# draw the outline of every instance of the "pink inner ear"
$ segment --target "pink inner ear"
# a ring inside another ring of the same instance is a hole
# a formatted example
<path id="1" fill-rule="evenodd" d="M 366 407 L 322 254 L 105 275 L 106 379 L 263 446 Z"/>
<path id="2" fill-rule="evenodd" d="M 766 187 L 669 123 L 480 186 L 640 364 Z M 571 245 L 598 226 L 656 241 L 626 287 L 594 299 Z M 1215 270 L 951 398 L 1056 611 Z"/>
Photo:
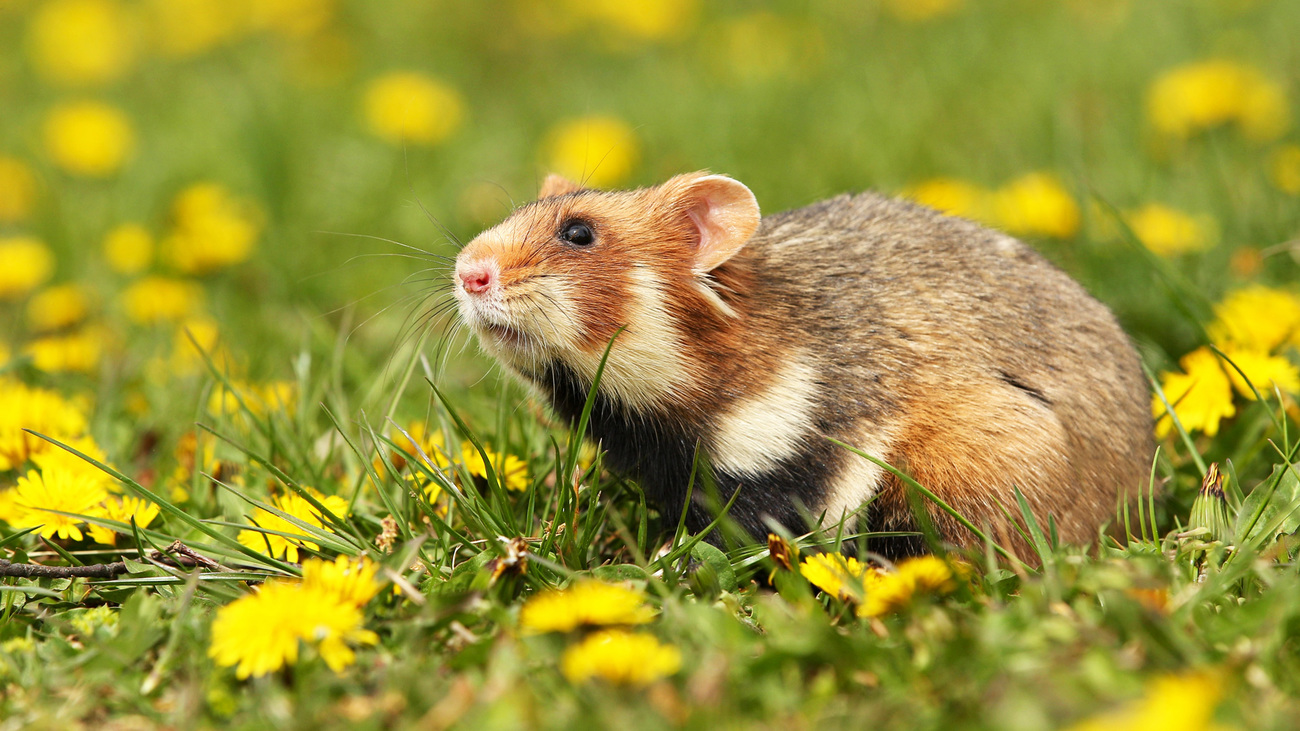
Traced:
<path id="1" fill-rule="evenodd" d="M 759 226 L 760 215 L 757 203 L 749 189 L 739 182 L 727 177 L 715 175 L 705 177 L 695 181 L 689 194 L 694 199 L 686 212 L 699 234 L 694 269 L 698 272 L 709 272 L 738 253 Z"/>

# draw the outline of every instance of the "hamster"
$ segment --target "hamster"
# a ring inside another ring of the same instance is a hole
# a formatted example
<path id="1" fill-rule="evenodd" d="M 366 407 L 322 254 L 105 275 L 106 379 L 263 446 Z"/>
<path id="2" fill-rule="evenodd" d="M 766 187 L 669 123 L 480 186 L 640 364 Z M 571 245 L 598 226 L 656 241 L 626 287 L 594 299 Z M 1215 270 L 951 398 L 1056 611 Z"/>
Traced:
<path id="1" fill-rule="evenodd" d="M 1013 487 L 1019 487 L 1043 527 L 1051 517 L 1063 542 L 1089 543 L 1115 514 L 1118 494 L 1133 494 L 1145 483 L 1153 447 L 1148 392 L 1138 357 L 1108 309 L 1028 246 L 1006 235 L 911 203 L 867 193 L 839 197 L 763 218 L 753 192 L 731 177 L 695 171 L 650 188 L 613 192 L 591 190 L 552 174 L 536 199 L 468 243 L 456 258 L 454 290 L 461 316 L 486 352 L 544 395 L 558 415 L 578 419 L 607 345 L 614 339 L 598 389 L 589 434 L 607 450 L 607 464 L 636 480 L 670 526 L 686 511 L 686 526 L 700 531 L 714 518 L 701 498 L 684 505 L 697 445 L 705 454 L 722 501 L 740 491 L 728 516 L 754 537 L 764 537 L 772 521 L 802 533 L 811 514 L 830 532 L 872 501 L 850 530 L 914 531 L 919 527 L 904 485 L 893 474 L 831 442 L 831 438 L 854 446 L 906 472 L 997 540 L 1015 536 L 1000 505 L 1018 514 Z M 930 519 L 942 540 L 973 547 L 979 540 L 950 516 L 929 506 Z M 925 551 L 925 543 L 916 536 L 875 539 L 867 547 L 892 558 Z"/>

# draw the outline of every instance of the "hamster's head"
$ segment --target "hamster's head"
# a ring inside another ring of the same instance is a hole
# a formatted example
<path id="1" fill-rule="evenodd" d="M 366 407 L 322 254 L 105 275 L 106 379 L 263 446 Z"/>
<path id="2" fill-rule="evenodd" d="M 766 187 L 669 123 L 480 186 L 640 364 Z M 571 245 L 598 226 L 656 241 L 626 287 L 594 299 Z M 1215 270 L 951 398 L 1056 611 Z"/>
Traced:
<path id="1" fill-rule="evenodd" d="M 539 382 L 552 364 L 563 364 L 590 384 L 608 344 L 616 337 L 601 382 L 601 390 L 630 408 L 651 407 L 660 400 L 687 393 L 700 364 L 691 363 L 684 346 L 701 319 L 722 320 L 735 314 L 712 286 L 712 273 L 740 251 L 759 226 L 760 212 L 754 196 L 746 186 L 729 177 L 698 172 L 677 176 L 658 186 L 628 191 L 594 191 L 555 175 L 546 178 L 538 199 L 515 210 L 505 221 L 474 238 L 457 256 L 453 285 L 461 316 L 485 351 L 524 376 Z"/>

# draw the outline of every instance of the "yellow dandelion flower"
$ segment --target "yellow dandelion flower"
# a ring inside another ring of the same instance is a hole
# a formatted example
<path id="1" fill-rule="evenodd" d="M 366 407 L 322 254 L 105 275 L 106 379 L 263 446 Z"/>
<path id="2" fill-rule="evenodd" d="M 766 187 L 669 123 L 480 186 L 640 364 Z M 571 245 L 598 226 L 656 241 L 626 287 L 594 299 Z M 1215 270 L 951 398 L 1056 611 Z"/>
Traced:
<path id="1" fill-rule="evenodd" d="M 271 413 L 290 413 L 297 407 L 297 384 L 289 381 L 273 381 L 260 384 L 232 382 L 238 394 L 222 386 L 215 388 L 209 398 L 208 409 L 213 414 L 230 416 L 242 414 L 244 407 L 255 417 L 261 418 Z"/>
<path id="2" fill-rule="evenodd" d="M 363 105 L 364 116 L 370 131 L 379 138 L 394 144 L 407 143 L 430 146 L 443 141 L 458 129 L 464 115 L 464 102 L 459 92 L 440 81 L 420 73 L 399 71 L 386 74 L 370 81 L 364 92 Z"/>
<path id="3" fill-rule="evenodd" d="M 521 609 L 519 619 L 521 628 L 527 633 L 568 632 L 585 625 L 613 625 L 644 624 L 653 620 L 656 611 L 646 604 L 646 596 L 641 592 L 626 585 L 587 580 L 578 582 L 563 590 L 551 590 L 540 593 L 529 599 Z"/>
<path id="4" fill-rule="evenodd" d="M 1263 141 L 1275 139 L 1289 127 L 1289 115 L 1284 91 L 1278 83 L 1264 76 L 1258 69 L 1231 61 L 1211 60 L 1179 66 L 1164 73 L 1153 82 L 1147 96 L 1147 112 L 1153 127 L 1163 134 L 1185 139 L 1205 130 L 1227 124 L 1237 124 L 1248 138 Z"/>
<path id="5" fill-rule="evenodd" d="M 1149 249 L 1159 255 L 1167 257 L 1206 249 L 1217 241 L 1218 233 L 1217 222 L 1209 215 L 1194 215 L 1157 203 L 1150 203 L 1126 215 L 1127 222 L 1138 239 Z"/>
<path id="6" fill-rule="evenodd" d="M 135 223 L 126 223 L 117 226 L 106 235 L 103 244 L 103 251 L 110 268 L 117 273 L 130 275 L 140 273 L 149 267 L 153 260 L 154 250 L 153 236 L 143 226 Z"/>
<path id="7" fill-rule="evenodd" d="M 430 431 L 422 422 L 410 422 L 404 432 L 399 431 L 392 435 L 393 442 L 401 451 L 414 456 L 436 469 L 445 469 L 450 466 L 451 460 L 446 452 L 444 436 L 441 431 Z M 394 452 L 392 456 L 393 465 L 398 469 L 403 469 L 405 458 L 399 453 Z M 381 470 L 382 464 L 377 461 L 374 467 Z"/>
<path id="8" fill-rule="evenodd" d="M 1270 352 L 1287 342 L 1300 343 L 1300 296 L 1292 292 L 1259 285 L 1252 285 L 1232 292 L 1215 307 L 1216 320 L 1206 328 L 1212 340 L 1217 343 Z"/>
<path id="9" fill-rule="evenodd" d="M 839 553 L 821 553 L 808 556 L 800 564 L 799 569 L 801 574 L 812 584 L 828 594 L 844 600 L 857 600 L 862 597 L 869 574 L 875 574 L 875 570 L 851 556 L 847 557 Z"/>
<path id="10" fill-rule="evenodd" d="M 79 526 L 84 522 L 79 519 L 51 511 L 96 516 L 101 512 L 100 504 L 109 496 L 101 483 L 80 479 L 82 472 L 51 469 L 29 471 L 18 479 L 14 499 L 21 514 L 12 526 L 19 528 L 41 526 L 37 533 L 46 538 L 58 537 L 80 541 L 83 536 Z"/>
<path id="11" fill-rule="evenodd" d="M 917 595 L 944 595 L 957 589 L 957 578 L 966 574 L 966 567 L 961 564 L 952 564 L 938 557 L 930 555 L 908 559 L 898 564 L 894 572 L 878 572 L 873 581 L 868 581 L 865 599 L 856 609 L 856 614 L 861 617 L 876 617 L 899 611 L 909 606 Z"/>
<path id="12" fill-rule="evenodd" d="M 634 131 L 628 124 L 617 118 L 609 116 L 589 116 L 564 122 L 553 128 L 548 135 L 544 150 L 544 162 L 551 171 L 593 187 L 609 187 L 625 181 L 635 168 L 639 159 L 639 144 Z"/>
<path id="13" fill-rule="evenodd" d="M 162 241 L 160 247 L 162 254 L 177 270 L 187 274 L 206 274 L 246 261 L 251 255 L 262 228 L 263 213 L 251 201 L 234 196 L 223 186 L 213 183 L 199 183 L 182 190 L 173 201 L 174 227 Z"/>
<path id="14" fill-rule="evenodd" d="M 922 22 L 952 15 L 960 11 L 965 6 L 965 0 L 884 0 L 883 7 L 889 14 L 902 21 L 909 22 Z"/>
<path id="15" fill-rule="evenodd" d="M 898 574 L 914 584 L 918 590 L 929 593 L 941 594 L 953 592 L 957 587 L 957 578 L 966 572 L 963 564 L 953 564 L 932 554 L 908 559 L 897 565 Z"/>
<path id="16" fill-rule="evenodd" d="M 1223 695 L 1223 685 L 1220 678 L 1210 672 L 1195 672 L 1186 674 L 1168 674 L 1155 677 L 1146 683 L 1142 697 L 1117 710 L 1095 715 L 1069 727 L 1069 731 L 1145 731 L 1149 729 L 1209 730 L 1215 727 L 1211 721 Z"/>
<path id="17" fill-rule="evenodd" d="M 34 70 L 45 80 L 58 85 L 77 86 L 102 84 L 120 79 L 131 69 L 135 61 L 136 39 L 134 19 L 126 6 L 114 0 L 53 0 L 40 5 L 33 15 L 28 30 L 27 47 Z"/>
<path id="18" fill-rule="evenodd" d="M 36 238 L 25 236 L 0 238 L 0 261 L 4 261 L 4 266 L 0 268 L 0 300 L 16 299 L 25 295 L 48 281 L 53 273 L 55 260 L 52 251 Z"/>
<path id="19" fill-rule="evenodd" d="M 699 0 L 641 0 L 637 2 L 627 2 L 623 0 L 584 0 L 575 4 L 592 19 L 605 22 L 627 35 L 640 40 L 662 40 L 683 35 L 693 26 L 698 13 Z"/>
<path id="20" fill-rule="evenodd" d="M 1166 398 L 1173 407 L 1183 427 L 1189 431 L 1201 431 L 1212 437 L 1217 433 L 1221 419 L 1236 415 L 1231 383 L 1217 355 L 1207 347 L 1201 347 L 1179 359 L 1183 372 L 1166 372 L 1161 374 L 1161 384 Z M 1174 427 L 1158 395 L 1153 395 L 1152 414 L 1158 420 L 1155 429 L 1157 438 L 1164 438 Z"/>
<path id="21" fill-rule="evenodd" d="M 992 196 L 992 213 L 997 224 L 1005 230 L 1013 234 L 1067 238 L 1073 236 L 1079 228 L 1080 214 L 1078 206 L 1074 198 L 1053 175 L 1037 172 L 1025 175 L 998 189 Z"/>
<path id="22" fill-rule="evenodd" d="M 1272 394 L 1274 385 L 1284 393 L 1294 394 L 1300 392 L 1300 370 L 1284 356 L 1270 355 L 1266 352 L 1229 346 L 1225 346 L 1222 350 L 1227 357 L 1237 368 L 1225 363 L 1225 369 L 1233 385 L 1239 394 L 1252 401 L 1256 397 L 1246 381 L 1237 370 L 1238 367 L 1254 387 L 1267 398 Z"/>
<path id="23" fill-rule="evenodd" d="M 379 592 L 381 585 L 375 578 L 378 570 L 378 565 L 361 557 L 355 559 L 347 556 L 340 556 L 332 562 L 314 558 L 306 560 L 303 564 L 303 583 L 306 588 L 322 592 L 336 598 L 340 602 L 362 607 Z"/>
<path id="24" fill-rule="evenodd" d="M 516 456 L 493 451 L 489 449 L 487 451 L 493 470 L 508 490 L 523 491 L 527 489 L 529 482 L 526 462 Z M 487 470 L 482 455 L 470 442 L 463 442 L 461 459 L 469 473 L 473 476 L 487 479 Z"/>
<path id="25" fill-rule="evenodd" d="M 47 116 L 43 128 L 46 152 L 54 163 L 69 173 L 93 177 L 106 177 L 118 171 L 132 155 L 135 147 L 135 134 L 129 118 L 119 109 L 99 102 L 84 101 L 64 104 L 54 108 Z"/>
<path id="26" fill-rule="evenodd" d="M 200 309 L 203 299 L 203 289 L 194 281 L 156 276 L 147 276 L 131 284 L 121 295 L 122 306 L 129 318 L 137 323 L 148 325 L 169 321 L 177 321 L 195 314 Z"/>
<path id="27" fill-rule="evenodd" d="M 94 373 L 98 368 L 101 360 L 106 333 L 100 328 L 89 327 L 76 332 L 46 336 L 32 341 L 24 347 L 24 352 L 32 358 L 32 363 L 37 369 L 49 373 L 77 372 L 82 373 Z"/>
<path id="28" fill-rule="evenodd" d="M 28 429 L 65 442 L 84 433 L 87 426 L 86 416 L 78 407 L 53 391 L 28 386 L 13 380 L 0 378 L 0 415 L 0 472 L 21 467 L 30 458 L 61 449 L 24 431 Z"/>
<path id="29" fill-rule="evenodd" d="M 107 473 L 88 461 L 60 447 L 52 445 L 48 449 L 34 453 L 31 457 L 32 461 L 41 472 L 57 472 L 70 475 L 80 482 L 101 487 L 109 492 L 118 492 L 119 488 L 115 480 Z M 59 439 L 64 443 L 81 453 L 105 465 L 112 466 L 103 450 L 90 436 L 78 436 Z"/>
<path id="30" fill-rule="evenodd" d="M 224 372 L 229 372 L 236 369 L 235 358 L 221 344 L 221 338 L 217 323 L 207 316 L 190 316 L 181 320 L 175 328 L 170 356 L 166 363 L 166 371 L 171 374 L 183 376 L 206 372 L 203 354 L 210 358 L 218 368 Z"/>
<path id="31" fill-rule="evenodd" d="M 597 679 L 620 685 L 644 686 L 680 671 L 682 659 L 680 651 L 674 646 L 660 643 L 653 635 L 622 630 L 603 630 L 594 633 L 566 650 L 561 659 L 561 671 L 572 684 L 584 683 Z"/>
<path id="32" fill-rule="evenodd" d="M 315 644 L 320 655 L 332 670 L 340 672 L 355 660 L 355 654 L 349 645 L 378 643 L 377 634 L 363 628 L 364 616 L 357 606 L 318 589 L 305 586 L 302 582 L 269 581 L 254 594 L 242 597 L 219 609 L 212 626 L 212 639 L 208 654 L 219 666 L 236 666 L 237 678 L 259 677 L 297 662 L 300 642 Z"/>
<path id="33" fill-rule="evenodd" d="M 902 196 L 946 214 L 986 222 L 991 220 L 990 208 L 992 203 L 991 193 L 977 185 L 962 180 L 951 178 L 933 178 L 910 186 L 902 191 Z"/>
<path id="34" fill-rule="evenodd" d="M 228 0 L 149 0 L 144 5 L 151 28 L 151 39 L 163 56 L 190 57 L 206 52 L 235 38 L 247 28 L 248 3 Z"/>
<path id="35" fill-rule="evenodd" d="M 1268 164 L 1269 179 L 1281 191 L 1290 195 L 1300 195 L 1300 145 L 1294 144 L 1287 144 L 1279 147 L 1270 154 Z M 3 210 L 0 208 L 0 220 L 3 220 Z M 4 183 L 0 183 L 1 190 Z"/>
<path id="36" fill-rule="evenodd" d="M 0 223 L 15 223 L 25 220 L 30 216 L 35 205 L 37 190 L 36 178 L 30 167 L 22 161 L 14 157 L 0 156 Z"/>
<path id="37" fill-rule="evenodd" d="M 13 525 L 22 515 L 24 511 L 19 506 L 16 499 L 17 495 L 17 490 L 13 488 L 0 488 L 0 522 L 4 522 Z"/>
<path id="38" fill-rule="evenodd" d="M 79 323 L 87 317 L 90 307 L 89 296 L 85 288 L 80 285 L 69 283 L 48 288 L 34 295 L 26 307 L 28 324 L 34 332 L 44 332 L 62 329 Z"/>
<path id="39" fill-rule="evenodd" d="M 290 562 L 297 562 L 299 558 L 299 546 L 315 552 L 320 549 L 319 544 L 295 536 L 304 536 L 304 528 L 262 508 L 257 508 L 250 520 L 264 530 L 291 534 L 286 536 L 252 530 L 242 530 L 238 536 L 239 542 L 249 548 L 275 558 L 283 557 Z M 295 493 L 288 493 L 273 497 L 269 501 L 273 507 L 318 530 L 333 532 L 308 501 Z M 344 518 L 347 514 L 348 502 L 337 496 L 326 496 L 314 490 L 307 488 L 315 499 L 337 518 Z"/>
<path id="40" fill-rule="evenodd" d="M 120 522 L 129 525 L 133 519 L 139 528 L 146 528 L 160 512 L 159 506 L 149 501 L 128 496 L 119 498 L 111 497 L 104 501 L 99 517 Z M 117 533 L 114 529 L 98 525 L 90 524 L 87 529 L 93 542 L 105 545 L 115 545 Z"/>

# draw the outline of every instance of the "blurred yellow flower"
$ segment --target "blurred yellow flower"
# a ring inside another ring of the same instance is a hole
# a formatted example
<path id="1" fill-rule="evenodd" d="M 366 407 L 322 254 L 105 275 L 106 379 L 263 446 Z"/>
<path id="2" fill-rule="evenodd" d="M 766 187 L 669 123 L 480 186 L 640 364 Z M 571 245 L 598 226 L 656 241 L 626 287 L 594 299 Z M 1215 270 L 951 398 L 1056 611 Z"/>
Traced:
<path id="1" fill-rule="evenodd" d="M 459 128 L 464 114 L 464 102 L 459 92 L 440 81 L 420 73 L 399 71 L 386 74 L 370 81 L 364 91 L 363 106 L 364 114 L 369 130 L 381 139 L 396 144 L 409 143 L 421 145 L 434 145 L 444 140 Z"/>
<path id="2" fill-rule="evenodd" d="M 840 599 L 856 601 L 862 599 L 869 574 L 879 573 L 856 558 L 838 553 L 820 553 L 808 556 L 800 564 L 799 571 L 809 582 L 823 591 Z"/>
<path id="3" fill-rule="evenodd" d="M 224 187 L 215 183 L 198 183 L 179 192 L 173 202 L 174 227 L 161 243 L 161 249 L 167 260 L 178 270 L 187 274 L 205 274 L 248 260 L 262 228 L 262 212 L 250 201 L 235 197 Z"/>
<path id="4" fill-rule="evenodd" d="M 1225 346 L 1222 350 L 1231 363 L 1225 365 L 1225 369 L 1233 385 L 1242 396 L 1250 400 L 1256 400 L 1250 384 L 1267 398 L 1271 396 L 1275 386 L 1284 393 L 1291 394 L 1300 393 L 1300 370 L 1284 356 L 1272 355 L 1265 351 L 1252 350 L 1239 347 Z M 1245 376 L 1245 380 L 1238 371 L 1238 367 Z"/>
<path id="5" fill-rule="evenodd" d="M 1239 346 L 1247 349 L 1270 352 L 1287 342 L 1300 343 L 1300 294 L 1256 284 L 1231 292 L 1215 308 L 1216 319 L 1206 329 L 1213 342 L 1223 345 Z"/>
<path id="6" fill-rule="evenodd" d="M 1282 86 L 1251 66 L 1224 60 L 1211 60 L 1183 65 L 1165 72 L 1153 82 L 1147 96 L 1147 113 L 1156 131 L 1178 138 L 1188 138 L 1202 131 L 1227 124 L 1237 124 L 1247 138 L 1260 141 L 1274 140 L 1288 128 L 1290 121 L 1287 101 Z"/>
<path id="7" fill-rule="evenodd" d="M 34 70 L 47 82 L 69 86 L 95 85 L 118 80 L 132 69 L 136 54 L 136 33 L 135 20 L 129 7 L 115 0 L 50 0 L 38 6 L 32 17 L 28 30 L 27 47 Z"/>
<path id="8" fill-rule="evenodd" d="M 1213 724 L 1213 716 L 1223 694 L 1222 680 L 1209 672 L 1195 672 L 1181 675 L 1168 674 L 1155 677 L 1146 683 L 1143 696 L 1118 710 L 1097 714 L 1069 727 L 1068 731 L 1152 731 L 1156 729 L 1168 729 L 1182 731 L 1210 731 L 1219 727 Z"/>
<path id="9" fill-rule="evenodd" d="M 1150 203 L 1126 215 L 1127 223 L 1141 242 L 1154 253 L 1166 257 L 1205 249 L 1214 244 L 1218 236 L 1218 227 L 1214 218 L 1206 214 L 1194 215 L 1157 203 Z"/>
<path id="10" fill-rule="evenodd" d="M 564 122 L 556 126 L 549 132 L 545 146 L 544 160 L 550 171 L 592 187 L 608 187 L 623 182 L 632 172 L 639 160 L 639 144 L 633 129 L 622 120 L 609 116 L 590 116 Z"/>
<path id="11" fill-rule="evenodd" d="M 1281 191 L 1291 195 L 1300 195 L 1300 145 L 1288 144 L 1279 147 L 1272 152 L 1269 157 L 1269 176 L 1272 183 Z"/>
<path id="12" fill-rule="evenodd" d="M 1207 347 L 1202 347 L 1180 358 L 1181 372 L 1165 372 L 1161 374 L 1161 388 L 1183 427 L 1189 431 L 1201 431 L 1211 437 L 1217 434 L 1221 419 L 1236 415 L 1231 383 L 1218 356 Z M 1163 438 L 1171 432 L 1174 425 L 1157 393 L 1152 398 L 1152 414 L 1157 420 L 1155 430 L 1157 438 Z"/>
<path id="13" fill-rule="evenodd" d="M 271 381 L 263 383 L 232 382 L 235 392 L 222 386 L 215 387 L 209 399 L 208 410 L 212 414 L 229 416 L 240 414 L 245 409 L 254 416 L 260 418 L 272 413 L 291 413 L 297 406 L 297 383 L 289 381 Z"/>
<path id="14" fill-rule="evenodd" d="M 902 196 L 946 214 L 986 222 L 990 221 L 991 196 L 990 192 L 974 184 L 959 179 L 949 178 L 933 178 L 910 186 L 902 191 Z"/>
<path id="15" fill-rule="evenodd" d="M 117 226 L 108 232 L 103 243 L 103 247 L 105 258 L 111 269 L 120 274 L 137 274 L 148 268 L 152 262 L 154 250 L 153 236 L 142 225 L 131 223 L 126 223 Z"/>
<path id="16" fill-rule="evenodd" d="M 489 449 L 487 453 L 494 471 L 508 490 L 525 491 L 529 484 L 526 462 L 516 456 L 493 451 Z M 470 442 L 462 442 L 461 459 L 469 473 L 476 477 L 487 479 L 487 470 L 481 454 Z"/>
<path id="17" fill-rule="evenodd" d="M 378 643 L 377 634 L 363 628 L 364 616 L 359 607 L 319 589 L 297 581 L 273 580 L 265 583 L 253 594 L 242 597 L 219 609 L 212 625 L 212 638 L 208 653 L 219 666 L 236 666 L 237 678 L 259 677 L 297 662 L 299 642 L 315 644 L 321 657 L 333 671 L 340 672 L 355 661 L 355 654 L 349 645 Z"/>
<path id="18" fill-rule="evenodd" d="M 992 198 L 992 210 L 994 219 L 1001 228 L 1013 234 L 1069 238 L 1078 231 L 1080 219 L 1079 208 L 1074 198 L 1061 184 L 1057 178 L 1047 173 L 1035 172 L 1023 176 L 994 191 Z"/>
<path id="19" fill-rule="evenodd" d="M 568 632 L 586 625 L 604 626 L 609 625 L 642 624 L 652 621 L 656 613 L 646 602 L 645 594 L 624 584 L 614 584 L 591 580 L 576 582 L 567 589 L 545 591 L 530 598 L 520 610 L 519 620 L 521 628 L 527 633 Z"/>
<path id="20" fill-rule="evenodd" d="M 250 25 L 255 29 L 273 31 L 296 37 L 307 36 L 316 33 L 326 27 L 337 13 L 337 0 L 258 0 L 248 4 Z"/>
<path id="21" fill-rule="evenodd" d="M 440 430 L 429 431 L 423 422 L 410 422 L 404 431 L 394 433 L 391 438 L 398 449 L 417 458 L 435 468 L 444 469 L 451 465 L 451 460 L 446 452 L 444 436 Z M 394 467 L 401 469 L 405 463 L 405 457 L 400 453 L 394 452 L 391 456 Z M 375 468 L 380 469 L 382 465 L 377 464 Z"/>
<path id="22" fill-rule="evenodd" d="M 882 0 L 883 7 L 891 15 L 902 21 L 911 22 L 920 22 L 951 15 L 961 10 L 964 6 L 966 0 Z"/>
<path id="23" fill-rule="evenodd" d="M 95 516 L 124 523 L 129 526 L 133 518 L 138 528 L 145 529 L 161 511 L 158 505 L 142 499 L 126 496 L 121 498 L 109 497 L 103 502 L 101 512 Z M 87 529 L 93 542 L 105 545 L 115 545 L 117 533 L 113 528 L 90 524 Z"/>
<path id="24" fill-rule="evenodd" d="M 346 556 L 339 556 L 332 562 L 314 558 L 306 560 L 303 564 L 303 584 L 305 588 L 315 590 L 331 596 L 342 602 L 359 607 L 363 606 L 378 593 L 381 587 L 376 578 L 378 565 L 362 557 L 354 558 Z"/>
<path id="25" fill-rule="evenodd" d="M 861 617 L 877 617 L 906 608 L 917 595 L 944 595 L 957 589 L 957 578 L 967 572 L 963 564 L 952 564 L 941 558 L 930 555 L 908 559 L 899 563 L 893 572 L 879 572 L 873 581 L 868 581 L 865 599 L 856 609 L 856 614 Z"/>
<path id="26" fill-rule="evenodd" d="M 242 530 L 238 536 L 239 542 L 250 549 L 277 558 L 282 557 L 291 562 L 299 561 L 299 546 L 314 551 L 319 550 L 319 544 L 292 536 L 304 536 L 304 529 L 292 522 L 259 506 L 250 519 L 257 526 L 267 530 L 290 534 L 286 536 L 252 530 Z M 316 511 L 308 501 L 294 492 L 270 498 L 269 503 L 276 509 L 291 516 L 300 522 L 322 531 L 333 532 L 332 528 L 325 525 L 324 517 Z M 335 517 L 341 519 L 347 516 L 348 502 L 337 496 L 326 496 L 311 488 L 307 488 L 310 494 Z"/>
<path id="27" fill-rule="evenodd" d="M 151 38 L 158 51 L 167 56 L 184 57 L 198 55 L 235 38 L 248 28 L 249 3 L 232 0 L 148 0 L 144 5 L 151 28 Z"/>
<path id="28" fill-rule="evenodd" d="M 724 19 L 720 26 L 710 34 L 709 48 L 729 75 L 739 80 L 753 82 L 802 76 L 819 66 L 825 55 L 825 39 L 817 26 L 809 22 L 763 10 Z"/>
<path id="29" fill-rule="evenodd" d="M 15 299 L 27 294 L 49 280 L 53 273 L 55 260 L 51 251 L 38 239 L 27 236 L 0 238 L 0 261 L 5 262 L 0 268 L 0 300 Z"/>
<path id="30" fill-rule="evenodd" d="M 680 651 L 674 646 L 660 643 L 652 634 L 615 629 L 595 632 L 580 642 L 566 649 L 561 659 L 561 671 L 572 684 L 585 683 L 595 679 L 621 685 L 642 686 L 677 673 L 681 667 L 682 660 Z"/>
<path id="31" fill-rule="evenodd" d="M 33 463 L 42 473 L 57 472 L 72 476 L 78 482 L 98 486 L 109 492 L 115 493 L 121 491 L 116 481 L 107 473 L 83 458 L 58 446 L 52 445 L 47 449 L 33 453 L 31 457 Z M 53 437 L 99 463 L 112 466 L 104 452 L 92 437 L 83 435 L 72 437 Z"/>
<path id="32" fill-rule="evenodd" d="M 11 527 L 16 521 L 20 519 L 24 511 L 18 505 L 16 501 L 17 490 L 13 488 L 0 488 L 0 522 L 8 523 Z"/>
<path id="33" fill-rule="evenodd" d="M 84 433 L 87 427 L 87 418 L 77 406 L 51 390 L 27 386 L 13 379 L 0 377 L 0 438 L 0 472 L 21 467 L 30 458 L 58 448 L 22 430 L 27 429 L 65 442 Z"/>
<path id="34" fill-rule="evenodd" d="M 34 332 L 44 332 L 62 329 L 79 323 L 87 317 L 89 310 L 89 297 L 87 291 L 81 285 L 69 283 L 50 287 L 35 294 L 29 301 L 26 308 L 28 324 Z"/>
<path id="35" fill-rule="evenodd" d="M 80 527 L 82 520 L 50 511 L 96 516 L 101 513 L 100 503 L 109 497 L 101 483 L 80 479 L 80 471 L 44 468 L 30 471 L 18 478 L 14 500 L 20 514 L 12 524 L 16 528 L 42 526 L 37 532 L 46 539 L 57 537 L 80 541 L 83 536 Z"/>
<path id="36" fill-rule="evenodd" d="M 16 157 L 0 156 L 0 224 L 20 222 L 28 218 L 34 207 L 37 191 L 36 178 L 30 167 Z"/>
<path id="37" fill-rule="evenodd" d="M 578 4 L 586 7 L 593 17 L 606 21 L 619 30 L 633 37 L 646 40 L 661 40 L 682 35 L 693 26 L 698 13 L 699 0 L 640 0 L 634 3 L 623 0 L 587 0 Z"/>
<path id="38" fill-rule="evenodd" d="M 24 352 L 31 357 L 36 368 L 47 373 L 71 372 L 92 373 L 98 369 L 101 360 L 106 333 L 101 328 L 86 328 L 79 331 L 42 337 L 32 341 L 25 346 Z"/>
<path id="39" fill-rule="evenodd" d="M 130 285 L 121 295 L 122 305 L 128 317 L 138 323 L 147 325 L 168 321 L 177 321 L 194 314 L 201 306 L 203 299 L 203 289 L 194 281 L 156 276 L 149 276 L 138 280 Z"/>
<path id="40" fill-rule="evenodd" d="M 135 135 L 129 119 L 119 109 L 99 102 L 84 101 L 64 104 L 56 107 L 49 112 L 44 123 L 44 140 L 46 152 L 55 164 L 72 174 L 95 177 L 106 177 L 118 171 L 133 153 L 135 145 Z"/>

